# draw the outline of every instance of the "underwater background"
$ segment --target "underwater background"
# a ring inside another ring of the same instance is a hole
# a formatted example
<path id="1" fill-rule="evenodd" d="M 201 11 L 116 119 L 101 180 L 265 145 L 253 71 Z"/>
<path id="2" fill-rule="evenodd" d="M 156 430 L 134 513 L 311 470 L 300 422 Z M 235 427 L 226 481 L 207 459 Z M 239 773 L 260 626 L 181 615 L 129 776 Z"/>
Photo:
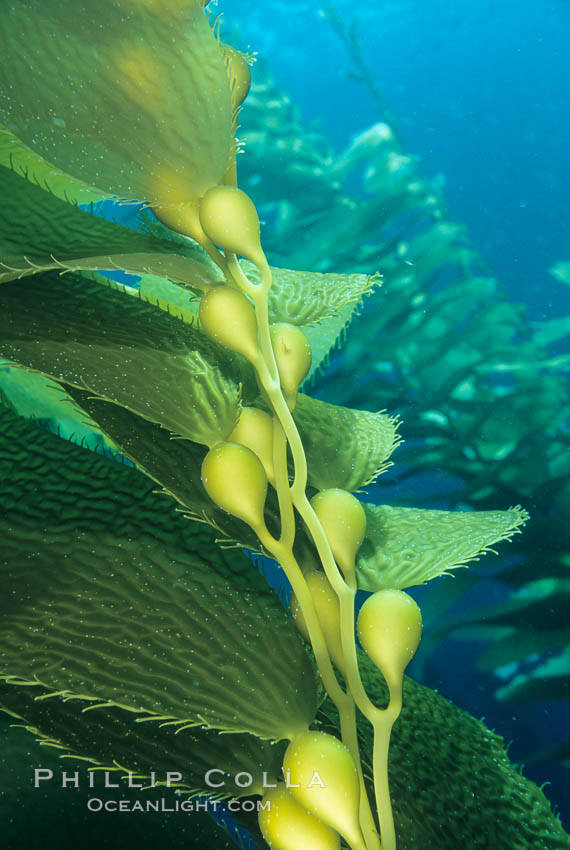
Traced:
<path id="1" fill-rule="evenodd" d="M 227 27 L 235 26 L 240 48 L 259 52 L 260 64 L 299 111 L 305 132 L 322 134 L 330 156 L 340 156 L 354 138 L 378 121 L 387 120 L 396 130 L 405 152 L 419 157 L 419 172 L 442 192 L 451 219 L 466 225 L 470 239 L 514 305 L 524 305 L 530 323 L 560 320 L 563 330 L 548 339 L 553 362 L 549 370 L 561 379 L 559 405 L 566 411 L 562 428 L 568 453 L 568 380 L 570 344 L 570 274 L 555 267 L 570 256 L 570 158 L 570 102 L 568 44 L 570 33 L 570 5 L 562 0 L 540 2 L 419 0 L 316 3 L 267 0 L 244 13 L 241 2 L 226 0 L 217 6 Z M 425 663 L 419 679 L 457 702 L 510 742 L 509 755 L 546 791 L 568 829 L 570 822 L 570 749 L 567 745 L 561 761 L 531 761 L 536 753 L 556 748 L 568 735 L 570 724 L 570 654 L 563 652 L 552 701 L 545 682 L 544 699 L 500 702 L 492 696 L 504 679 L 536 669 L 549 658 L 561 656 L 559 644 L 545 652 L 529 644 L 525 659 L 504 668 L 477 670 L 477 659 L 489 644 L 458 639 L 443 642 Z M 417 504 L 418 492 L 429 498 L 429 507 L 450 508 L 445 495 L 453 471 L 442 468 L 439 473 L 391 483 L 389 470 L 378 488 L 391 484 L 391 498 Z M 496 579 L 480 581 L 463 603 L 467 610 L 509 602 L 512 586 Z M 345 386 L 329 371 L 315 391 L 326 400 L 372 408 L 366 389 L 352 388 L 349 402 Z M 558 604 L 536 613 L 560 640 L 559 626 L 564 626 L 561 646 L 570 642 L 570 597 L 567 584 Z M 553 552 L 546 539 L 534 538 L 535 556 L 547 576 Z M 346 184 L 355 196 L 362 195 L 362 174 L 351 174 Z M 373 367 L 374 352 L 358 349 L 362 372 Z M 336 359 L 350 358 L 351 340 L 359 335 L 358 319 L 349 333 L 347 346 Z M 482 578 L 494 571 L 491 564 L 469 568 Z M 520 496 L 532 516 L 543 507 Z M 502 423 L 505 431 L 517 425 L 514 412 Z M 242 136 L 247 140 L 247 114 L 244 110 Z M 500 553 L 503 568 L 508 561 L 508 548 Z M 411 591 L 421 604 L 424 588 Z M 371 80 L 362 79 L 361 57 Z M 459 619 L 463 609 L 459 603 L 451 612 Z M 402 409 L 404 439 L 408 411 Z M 442 492 L 436 504 L 433 500 L 434 487 Z M 256 198 L 255 179 L 247 189 Z M 367 315 L 367 326 L 374 327 L 374 315 Z M 418 676 L 421 659 L 410 673 Z"/>
<path id="2" fill-rule="evenodd" d="M 257 52 L 252 92 L 239 119 L 246 152 L 238 161 L 240 183 L 255 201 L 262 221 L 262 238 L 270 263 L 300 269 L 379 272 L 385 276 L 382 291 L 366 303 L 325 370 L 314 378 L 307 392 L 327 402 L 401 414 L 403 445 L 396 450 L 395 463 L 362 497 L 366 501 L 445 509 L 503 509 L 520 503 L 532 516 L 522 535 L 451 577 L 411 591 L 424 611 L 425 639 L 408 673 L 474 715 L 509 743 L 509 756 L 544 792 L 570 830 L 570 583 L 568 382 L 570 321 L 570 241 L 568 141 L 570 124 L 567 45 L 570 32 L 570 5 L 566 2 L 446 2 L 442 0 L 316 4 L 267 0 L 246 9 L 236 0 L 210 3 L 211 17 L 222 12 L 222 35 L 241 49 Z M 131 833 L 142 825 L 103 816 L 87 822 L 78 804 L 74 829 L 81 835 L 90 828 L 92 845 L 106 841 L 112 829 L 114 846 L 181 846 L 187 835 L 175 816 L 147 819 L 143 836 Z M 205 818 L 192 825 L 206 847 L 226 846 Z M 43 827 L 56 833 L 64 816 L 46 793 Z M 273 585 L 287 598 L 286 582 L 276 566 L 260 565 Z M 98 213 L 134 224 L 133 212 L 102 207 Z M 461 345 L 471 331 L 481 357 L 474 362 Z M 426 233 L 440 254 L 432 260 L 420 239 Z M 25 757 L 29 746 L 23 734 L 12 746 Z M 31 829 L 28 847 L 41 846 L 41 836 Z M 9 793 L 3 801 L 17 806 L 18 793 Z M 469 313 L 459 309 L 463 290 Z"/>
<path id="3" fill-rule="evenodd" d="M 467 224 L 471 236 L 512 297 L 530 305 L 535 320 L 568 314 L 568 288 L 556 285 L 547 270 L 568 253 L 569 227 L 567 199 L 570 174 L 568 158 L 568 117 L 570 110 L 567 41 L 570 30 L 570 11 L 565 0 L 546 0 L 542 3 L 489 0 L 477 3 L 441 0 L 382 2 L 341 0 L 328 4 L 266 0 L 244 13 L 238 0 L 218 2 L 225 25 L 237 24 L 241 46 L 258 52 L 263 66 L 269 68 L 279 88 L 290 95 L 307 125 L 323 133 L 337 152 L 342 151 L 351 138 L 384 117 L 394 118 L 407 151 L 421 157 L 423 175 L 444 182 L 446 199 L 457 219 Z M 354 77 L 358 72 L 346 44 L 340 41 L 330 18 L 338 15 L 353 32 L 389 114 L 380 114 L 369 88 Z"/>

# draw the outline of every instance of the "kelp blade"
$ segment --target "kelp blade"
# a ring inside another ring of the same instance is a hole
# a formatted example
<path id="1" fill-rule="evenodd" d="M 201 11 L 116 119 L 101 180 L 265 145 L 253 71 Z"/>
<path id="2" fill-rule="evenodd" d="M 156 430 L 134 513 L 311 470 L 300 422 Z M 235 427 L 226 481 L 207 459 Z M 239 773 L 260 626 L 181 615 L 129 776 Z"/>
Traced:
<path id="1" fill-rule="evenodd" d="M 19 279 L 51 269 L 64 270 L 119 270 L 134 274 L 160 274 L 189 287 L 203 288 L 220 281 L 219 271 L 195 243 L 171 232 L 154 221 L 144 230 L 135 230 L 105 219 L 56 196 L 51 188 L 60 189 L 63 179 L 54 172 L 44 169 L 40 173 L 43 184 L 37 185 L 38 173 L 32 162 L 32 171 L 23 175 L 11 161 L 6 165 L 0 165 L 0 194 L 3 200 L 0 210 L 0 282 Z M 64 183 L 73 193 L 76 187 L 72 180 Z M 180 292 L 188 298 L 188 293 L 182 288 Z M 0 135 L 0 143 L 5 136 Z"/>
<path id="2" fill-rule="evenodd" d="M 241 553 L 203 555 L 187 547 L 192 540 L 209 553 L 215 542 L 203 526 L 188 523 L 173 510 L 168 499 L 152 494 L 150 483 L 136 471 L 82 450 L 38 429 L 3 409 L 1 413 L 2 520 L 6 559 L 2 565 L 3 583 L 12 590 L 3 600 L 0 676 L 13 691 L 31 684 L 46 701 L 62 697 L 90 715 L 105 706 L 127 711 L 133 723 L 145 719 L 144 727 L 167 721 L 178 729 L 197 726 L 272 739 L 291 737 L 311 723 L 317 706 L 314 670 L 293 626 L 276 598 Z M 239 560 L 235 581 L 231 562 Z M 249 582 L 240 576 L 249 567 Z"/>
<path id="3" fill-rule="evenodd" d="M 196 327 L 189 325 L 138 299 L 116 291 L 106 282 L 94 282 L 78 275 L 37 274 L 25 284 L 15 280 L 0 286 L 0 356 L 70 385 L 85 389 L 124 406 L 177 434 L 206 445 L 225 438 L 233 429 L 240 406 L 240 383 L 245 377 L 237 360 L 211 341 Z"/>
<path id="4" fill-rule="evenodd" d="M 373 591 L 390 588 L 401 589 L 422 584 L 477 559 L 499 541 L 511 538 L 529 518 L 527 512 L 518 506 L 505 511 L 485 511 L 455 512 L 439 510 L 428 510 L 366 504 L 365 508 L 367 519 L 367 533 L 357 558 L 357 573 L 358 585 L 361 589 Z"/>
<path id="5" fill-rule="evenodd" d="M 83 0 L 72 9 L 58 0 L 30 0 L 12 5 L 4 11 L 0 37 L 0 51 L 2 55 L 0 121 L 52 164 L 96 187 L 130 199 L 135 198 L 157 204 L 189 201 L 201 196 L 208 187 L 222 182 L 232 150 L 232 111 L 230 87 L 222 51 L 199 2 L 131 2 L 124 0 Z"/>

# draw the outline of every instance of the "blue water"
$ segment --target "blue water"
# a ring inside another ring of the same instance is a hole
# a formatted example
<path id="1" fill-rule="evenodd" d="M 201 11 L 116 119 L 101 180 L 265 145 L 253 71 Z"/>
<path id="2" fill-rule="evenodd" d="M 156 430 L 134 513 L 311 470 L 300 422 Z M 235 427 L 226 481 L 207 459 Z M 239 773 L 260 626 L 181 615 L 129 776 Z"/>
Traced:
<path id="1" fill-rule="evenodd" d="M 452 216 L 468 225 L 473 240 L 514 298 L 529 303 L 533 318 L 540 319 L 566 314 L 570 305 L 568 288 L 552 279 L 547 270 L 557 261 L 570 258 L 569 190 L 570 70 L 568 47 L 570 35 L 570 4 L 565 0 L 485 0 L 404 0 L 392 2 L 338 0 L 334 5 L 348 21 L 357 20 L 357 31 L 366 59 L 409 152 L 420 155 L 425 176 L 443 175 Z M 288 0 L 265 0 L 244 12 L 241 0 L 219 0 L 227 28 L 239 21 L 242 45 L 257 50 L 274 75 L 278 86 L 288 92 L 306 120 L 315 123 L 340 151 L 352 136 L 380 119 L 368 89 L 346 76 L 351 67 L 350 55 L 323 16 L 322 4 Z"/>

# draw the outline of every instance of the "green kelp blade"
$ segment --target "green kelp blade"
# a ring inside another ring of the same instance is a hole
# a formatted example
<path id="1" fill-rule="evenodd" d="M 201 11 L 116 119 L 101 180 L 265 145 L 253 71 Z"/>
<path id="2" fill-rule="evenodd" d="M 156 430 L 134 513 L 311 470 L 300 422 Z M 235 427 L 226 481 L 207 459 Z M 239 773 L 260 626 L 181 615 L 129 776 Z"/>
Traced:
<path id="1" fill-rule="evenodd" d="M 0 360 L 0 391 L 4 403 L 20 416 L 39 422 L 53 432 L 78 444 L 86 445 L 94 449 L 103 449 L 105 438 L 95 424 L 86 422 L 86 417 L 83 411 L 77 409 L 72 400 L 63 389 L 61 385 L 39 374 L 30 372 L 20 367 L 13 367 L 5 361 Z"/>
<path id="2" fill-rule="evenodd" d="M 400 589 L 424 583 L 478 558 L 497 542 L 510 538 L 528 518 L 528 514 L 518 506 L 505 511 L 455 512 L 370 505 L 366 503 L 367 533 L 357 558 L 358 588 L 372 592 L 382 589 Z"/>
<path id="3" fill-rule="evenodd" d="M 169 316 L 165 312 L 102 282 L 91 281 L 82 276 L 35 275 L 23 288 L 17 280 L 0 286 L 0 356 L 62 382 L 84 389 L 130 409 L 178 435 L 208 445 L 226 437 L 234 427 L 240 405 L 240 383 L 248 373 L 243 371 L 245 364 L 212 342 L 195 326 Z"/>
<path id="4" fill-rule="evenodd" d="M 570 643 L 570 625 L 568 621 L 568 612 L 570 605 L 570 579 L 556 577 L 546 577 L 526 583 L 524 587 L 512 593 L 506 602 L 494 605 L 477 607 L 457 616 L 444 618 L 440 616 L 437 624 L 431 633 L 434 641 L 452 633 L 462 640 L 492 641 L 477 660 L 477 669 L 489 672 L 508 665 L 516 664 L 533 655 L 552 651 Z"/>
<path id="5" fill-rule="evenodd" d="M 299 393 L 293 415 L 303 441 L 307 458 L 309 483 L 319 489 L 339 487 L 352 492 L 370 483 L 390 465 L 389 457 L 400 442 L 397 417 L 392 417 L 382 412 L 376 413 L 351 409 L 314 399 Z"/>
<path id="6" fill-rule="evenodd" d="M 9 513 L 8 524 L 1 522 L 3 537 L 9 537 L 2 548 L 11 565 L 1 569 L 3 586 L 11 588 L 9 597 L 2 605 L 0 676 L 9 683 L 40 682 L 45 692 L 76 700 L 80 710 L 102 704 L 118 705 L 152 724 L 163 718 L 180 727 L 187 725 L 234 732 L 246 732 L 268 739 L 291 738 L 306 729 L 316 708 L 314 675 L 310 663 L 277 597 L 269 590 L 265 594 L 242 592 L 191 557 L 142 536 L 136 541 L 70 532 L 61 541 L 49 527 L 18 525 Z"/>
<path id="7" fill-rule="evenodd" d="M 74 399 L 78 408 L 76 415 L 80 416 L 80 410 L 103 432 L 108 440 L 119 448 L 120 452 L 161 487 L 163 492 L 177 501 L 186 517 L 212 526 L 218 534 L 216 542 L 223 546 L 240 546 L 263 554 L 261 543 L 249 525 L 217 506 L 206 493 L 201 479 L 201 466 L 206 454 L 204 446 L 182 439 L 173 439 L 168 431 L 122 407 L 75 388 L 68 388 L 69 395 Z M 280 527 L 279 503 L 275 492 L 271 487 L 267 494 L 265 505 L 265 522 L 271 533 L 278 536 Z M 304 526 L 297 519 L 296 542 L 300 545 L 306 545 L 308 540 Z"/>
<path id="8" fill-rule="evenodd" d="M 185 510 L 187 516 L 208 523 L 229 541 L 238 541 L 240 545 L 255 550 L 259 549 L 260 544 L 255 534 L 246 523 L 217 507 L 207 494 L 201 481 L 201 466 L 207 451 L 206 447 L 187 440 L 173 439 L 168 431 L 121 406 L 107 402 L 84 391 L 70 388 L 69 393 L 79 407 L 121 451 L 131 461 L 162 488 L 165 493 L 176 500 Z"/>
<path id="9" fill-rule="evenodd" d="M 533 330 L 533 341 L 539 346 L 548 346 L 560 341 L 570 336 L 570 315 L 531 322 Z"/>
<path id="10" fill-rule="evenodd" d="M 64 761 L 59 768 L 69 771 L 111 771 L 111 782 L 118 783 L 121 777 L 133 774 L 133 783 L 150 785 L 153 772 L 156 784 L 165 783 L 167 773 L 178 772 L 183 778 L 179 781 L 173 780 L 171 786 L 186 791 L 197 792 L 220 798 L 247 796 L 254 792 L 262 793 L 263 772 L 269 782 L 276 782 L 279 777 L 286 742 L 274 743 L 250 734 L 231 733 L 221 734 L 217 731 L 172 724 L 167 719 L 145 720 L 142 716 L 118 705 L 94 704 L 62 695 L 50 695 L 50 691 L 38 684 L 0 681 L 0 711 L 8 712 L 13 724 L 24 727 L 45 747 L 55 750 Z M 240 772 L 251 774 L 254 787 L 239 788 L 232 779 Z M 213 768 L 224 772 L 212 775 L 212 783 L 224 779 L 222 787 L 214 789 L 207 783 L 206 774 Z"/>
<path id="11" fill-rule="evenodd" d="M 570 605 L 570 578 L 544 577 L 527 583 L 520 589 L 512 593 L 506 602 L 489 606 L 477 608 L 445 623 L 442 628 L 447 632 L 455 628 L 477 625 L 523 629 L 531 623 L 537 628 L 556 629 L 568 625 L 568 612 Z"/>
<path id="12" fill-rule="evenodd" d="M 172 282 L 165 277 L 143 273 L 140 278 L 139 287 L 140 298 L 164 310 L 173 316 L 179 317 L 190 323 L 198 320 L 200 297 L 188 297 L 188 290 Z"/>
<path id="13" fill-rule="evenodd" d="M 344 331 L 361 305 L 364 297 L 380 284 L 379 275 L 322 273 L 292 270 L 272 267 L 273 284 L 268 296 L 269 315 L 272 322 L 287 322 L 300 327 L 310 343 L 312 352 L 312 365 L 309 374 L 309 379 L 325 361 L 330 351 L 341 339 Z M 259 272 L 253 264 L 242 260 L 242 266 L 247 276 L 254 282 L 260 282 Z"/>
<path id="14" fill-rule="evenodd" d="M 201 0 L 143 3 L 85 0 L 72 13 L 60 0 L 29 0 L 12 5 L 4 12 L 0 32 L 0 53 L 3 58 L 0 83 L 4 96 L 0 109 L 0 120 L 29 145 L 57 167 L 101 189 L 129 199 L 161 203 L 189 201 L 201 196 L 205 190 L 223 180 L 233 146 L 231 92 L 222 49 L 207 20 Z"/>
<path id="15" fill-rule="evenodd" d="M 470 435 L 477 457 L 484 461 L 503 460 L 510 455 L 520 446 L 530 442 L 536 433 L 556 433 L 563 426 L 568 414 L 568 409 L 561 406 L 560 402 L 562 390 L 560 380 L 553 375 L 544 376 L 538 385 L 531 375 L 520 379 L 517 386 L 517 391 L 507 395 L 499 396 L 487 405 L 487 416 L 482 416 L 479 412 L 476 422 L 476 435 Z"/>
<path id="16" fill-rule="evenodd" d="M 292 737 L 311 724 L 317 707 L 315 672 L 291 621 L 273 591 L 259 588 L 263 581 L 252 575 L 251 589 L 231 579 L 232 571 L 217 572 L 218 555 L 213 542 L 201 551 L 181 547 L 177 523 L 200 529 L 175 513 L 167 519 L 173 526 L 173 534 L 156 533 L 148 516 L 148 498 L 139 502 L 133 488 L 126 507 L 122 504 L 129 482 L 141 476 L 133 469 L 90 455 L 92 478 L 84 478 L 86 452 L 45 432 L 30 445 L 12 439 L 15 416 L 4 410 L 1 449 L 2 510 L 0 529 L 3 541 L 2 585 L 11 591 L 3 596 L 0 629 L 0 677 L 13 688 L 36 682 L 40 693 L 50 693 L 74 701 L 79 712 L 102 705 L 116 706 L 131 713 L 133 721 L 151 725 L 168 721 L 177 729 L 194 726 L 252 735 L 273 740 Z M 61 454 L 54 442 L 64 445 L 67 464 L 64 476 L 58 477 L 52 461 Z M 128 480 L 121 493 L 96 471 L 111 466 L 110 478 Z M 238 550 L 222 559 L 222 566 L 232 558 L 247 561 Z M 18 433 L 28 436 L 33 427 L 24 422 Z M 100 520 L 88 520 L 94 512 Z"/>
<path id="17" fill-rule="evenodd" d="M 119 270 L 135 274 L 153 274 L 167 277 L 183 285 L 204 288 L 220 281 L 219 272 L 201 249 L 189 239 L 170 236 L 166 228 L 152 232 L 141 232 L 104 219 L 63 200 L 52 193 L 48 175 L 41 175 L 46 183 L 45 187 L 35 184 L 9 166 L 0 166 L 0 191 L 3 201 L 0 207 L 0 283 L 51 269 L 67 271 L 82 270 Z"/>
<path id="18" fill-rule="evenodd" d="M 118 456 L 111 462 L 108 457 L 81 448 L 52 434 L 21 417 L 8 408 L 0 407 L 0 481 L 12 482 L 12 489 L 7 483 L 2 491 L 3 509 L 27 511 L 29 525 L 48 521 L 56 534 L 65 535 L 70 529 L 109 536 L 118 528 L 127 537 L 135 539 L 142 533 L 152 531 L 153 539 L 200 558 L 203 551 L 210 569 L 224 579 L 243 588 L 261 592 L 267 591 L 267 584 L 244 555 L 235 549 L 222 548 L 215 545 L 215 534 L 206 524 L 185 522 L 172 498 L 157 492 L 154 483 Z M 30 456 L 35 457 L 35 465 L 30 463 Z"/>
<path id="19" fill-rule="evenodd" d="M 316 325 L 338 314 L 343 307 L 351 304 L 353 308 L 361 305 L 363 298 L 371 292 L 374 286 L 379 284 L 378 276 L 359 274 L 320 273 L 278 268 L 272 267 L 273 284 L 268 296 L 270 320 L 274 322 L 287 322 L 305 328 Z M 242 261 L 245 272 L 255 283 L 260 281 L 260 273 L 253 264 L 247 261 Z"/>
<path id="20" fill-rule="evenodd" d="M 80 204 L 91 203 L 115 197 L 83 182 L 58 169 L 25 144 L 5 127 L 0 126 L 0 166 L 13 170 L 16 174 L 60 199 L 73 204 Z M 3 196 L 3 202 L 10 200 Z"/>

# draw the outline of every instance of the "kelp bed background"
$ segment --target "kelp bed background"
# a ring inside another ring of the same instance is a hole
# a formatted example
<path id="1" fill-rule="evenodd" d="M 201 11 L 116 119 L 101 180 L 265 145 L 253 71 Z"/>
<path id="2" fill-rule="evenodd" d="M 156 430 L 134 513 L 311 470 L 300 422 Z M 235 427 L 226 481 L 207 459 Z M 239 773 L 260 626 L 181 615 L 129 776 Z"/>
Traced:
<path id="1" fill-rule="evenodd" d="M 254 197 L 266 224 L 262 237 L 272 265 L 320 272 L 383 273 L 382 283 L 350 325 L 343 347 L 311 381 L 310 394 L 339 405 L 401 414 L 404 443 L 397 448 L 395 468 L 366 490 L 369 501 L 402 504 L 403 496 L 420 491 L 423 507 L 495 509 L 521 503 L 531 512 L 532 520 L 495 563 L 490 558 L 428 587 L 422 599 L 426 631 L 416 678 L 429 668 L 429 653 L 451 634 L 487 642 L 477 662 L 478 672 L 503 675 L 484 679 L 499 700 L 512 702 L 568 700 L 570 686 L 568 640 L 570 537 L 567 518 L 570 501 L 567 360 L 551 351 L 568 333 L 567 321 L 531 322 L 522 307 L 509 301 L 461 226 L 452 221 L 440 194 L 422 177 L 419 163 L 398 144 L 396 130 L 384 121 L 338 158 L 333 157 L 325 139 L 302 126 L 290 100 L 258 68 L 241 122 L 248 153 L 240 159 L 240 185 Z M 152 482 L 108 456 L 110 451 L 72 418 L 58 414 L 57 403 L 6 363 L 0 372 L 3 535 L 8 554 L 41 562 L 44 569 L 64 557 L 72 543 L 86 553 L 114 546 L 114 537 L 138 541 L 136 568 L 146 578 L 138 558 L 164 566 L 165 556 L 215 584 L 222 614 L 234 604 L 226 580 L 270 600 L 266 585 L 240 553 L 215 547 L 209 528 L 183 519 L 165 496 L 155 494 Z M 509 767 L 499 741 L 453 707 L 444 711 L 428 692 L 409 681 L 404 714 L 396 732 L 390 761 L 406 766 L 406 777 L 393 770 L 393 798 L 403 847 L 519 847 L 568 848 L 568 841 L 548 811 L 540 793 Z M 88 816 L 84 808 L 86 791 L 30 789 L 31 768 L 58 765 L 57 752 L 35 743 L 27 731 L 2 720 L 2 828 L 10 846 L 45 847 L 46 835 L 59 847 L 108 845 L 232 847 L 236 843 L 203 815 Z M 505 603 L 455 616 L 453 607 L 481 581 L 487 568 L 509 592 Z M 197 771 L 216 750 L 216 735 L 187 742 L 187 762 Z M 33 305 L 42 299 L 47 276 L 21 281 L 31 306 L 28 321 L 41 321 Z M 569 766 L 570 738 L 548 752 L 524 754 Z M 50 276 L 54 315 L 67 296 L 65 277 Z M 175 293 L 166 285 L 146 280 L 149 293 L 174 301 Z M 357 170 L 364 176 L 361 195 L 351 195 L 344 186 Z M 23 290 L 6 290 L 4 306 L 24 308 Z M 13 230 L 16 210 L 4 205 L 3 235 Z M 176 609 L 175 593 L 158 586 L 163 605 Z M 318 721 L 325 726 L 335 723 L 325 702 Z M 85 282 L 81 297 L 96 297 L 96 287 Z M 489 772 L 489 759 L 495 758 L 503 772 Z M 474 806 L 468 797 L 475 786 L 481 795 Z M 71 716 L 58 720 L 76 734 Z M 200 655 L 200 634 L 189 651 Z M 88 398 L 77 390 L 75 397 L 88 407 Z M 91 452 L 76 446 L 77 441 L 90 444 Z M 116 726 L 117 747 L 124 731 Z M 123 543 L 121 558 L 131 555 Z"/>

